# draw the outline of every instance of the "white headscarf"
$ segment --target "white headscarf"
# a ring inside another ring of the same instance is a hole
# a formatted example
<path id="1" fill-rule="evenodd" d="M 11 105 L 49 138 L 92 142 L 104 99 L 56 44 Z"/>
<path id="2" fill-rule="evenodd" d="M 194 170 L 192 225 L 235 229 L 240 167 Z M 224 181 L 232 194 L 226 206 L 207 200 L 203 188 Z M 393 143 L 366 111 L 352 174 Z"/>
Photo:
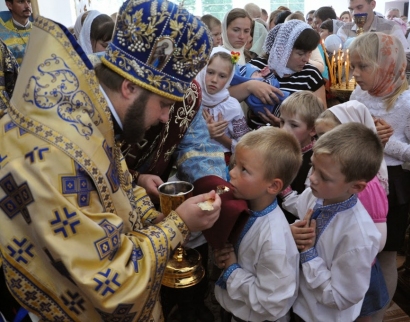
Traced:
<path id="1" fill-rule="evenodd" d="M 80 14 L 77 18 L 74 27 L 74 34 L 77 40 L 79 39 L 80 34 L 82 27 L 82 21 L 81 21 L 84 14 L 88 12 L 89 11 L 85 11 L 81 13 Z"/>
<path id="2" fill-rule="evenodd" d="M 230 11 L 226 13 L 222 22 L 222 36 L 223 44 L 222 46 L 227 49 L 230 53 L 232 51 L 241 53 L 240 54 L 238 64 L 243 65 L 246 63 L 245 58 L 244 51 L 246 43 L 243 47 L 239 48 L 235 48 L 230 44 L 227 33 L 227 18 L 230 12 Z"/>
<path id="3" fill-rule="evenodd" d="M 84 51 L 87 55 L 92 54 L 93 52 L 90 36 L 91 30 L 91 26 L 94 19 L 101 14 L 99 11 L 95 10 L 90 10 L 88 14 L 83 23 L 78 40 L 78 42 L 81 46 Z"/>
<path id="4" fill-rule="evenodd" d="M 345 103 L 333 106 L 329 109 L 336 117 L 342 124 L 352 122 L 360 123 L 366 126 L 370 129 L 377 133 L 374 121 L 369 111 L 366 106 L 356 100 L 352 100 Z M 388 194 L 388 179 L 387 166 L 383 157 L 383 159 L 377 176 L 382 186 Z"/>
<path id="5" fill-rule="evenodd" d="M 304 22 L 299 20 L 290 20 L 282 24 L 279 24 L 272 29 L 267 36 L 265 45 L 264 46 L 266 50 L 271 46 L 269 53 L 268 65 L 270 69 L 275 71 L 281 78 L 286 74 L 293 74 L 296 72 L 287 67 L 286 67 L 295 42 L 304 29 L 312 29 L 311 26 Z"/>
<path id="6" fill-rule="evenodd" d="M 196 78 L 202 90 L 202 104 L 206 107 L 212 107 L 219 104 L 227 99 L 230 95 L 228 89 L 234 75 L 235 71 L 235 66 L 234 66 L 227 82 L 223 89 L 217 93 L 213 94 L 208 94 L 206 87 L 205 79 L 207 67 L 206 65 L 198 74 Z M 227 52 L 230 56 L 230 51 L 225 48 L 220 46 L 213 48 L 211 53 L 210 58 L 217 52 Z"/>
<path id="7" fill-rule="evenodd" d="M 251 49 L 249 50 L 255 53 L 259 56 L 263 54 L 264 52 L 262 48 L 268 33 L 265 26 L 261 23 L 255 20 L 254 23 L 253 39 L 253 43 Z"/>

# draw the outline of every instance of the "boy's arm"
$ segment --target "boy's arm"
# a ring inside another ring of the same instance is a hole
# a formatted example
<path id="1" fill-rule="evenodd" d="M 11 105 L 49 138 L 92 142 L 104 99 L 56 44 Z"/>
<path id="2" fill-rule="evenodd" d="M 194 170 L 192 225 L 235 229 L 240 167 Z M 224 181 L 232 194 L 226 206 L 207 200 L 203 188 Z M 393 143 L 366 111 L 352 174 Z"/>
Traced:
<path id="1" fill-rule="evenodd" d="M 275 249 L 275 245 L 270 242 L 266 242 L 261 251 L 261 255 L 256 265 L 256 273 L 252 273 L 246 270 L 236 263 L 227 267 L 222 277 L 226 283 L 225 285 L 228 296 L 223 297 L 221 305 L 228 308 L 236 316 L 240 318 L 254 321 L 271 320 L 276 320 L 285 315 L 288 311 L 293 303 L 292 299 L 296 294 L 298 286 L 297 276 L 298 264 L 298 257 L 295 249 L 293 256 L 287 251 Z M 248 316 L 240 316 L 244 306 L 249 309 L 247 311 Z M 290 235 L 286 238 L 280 239 L 289 241 Z M 285 234 L 291 234 L 288 230 Z"/>

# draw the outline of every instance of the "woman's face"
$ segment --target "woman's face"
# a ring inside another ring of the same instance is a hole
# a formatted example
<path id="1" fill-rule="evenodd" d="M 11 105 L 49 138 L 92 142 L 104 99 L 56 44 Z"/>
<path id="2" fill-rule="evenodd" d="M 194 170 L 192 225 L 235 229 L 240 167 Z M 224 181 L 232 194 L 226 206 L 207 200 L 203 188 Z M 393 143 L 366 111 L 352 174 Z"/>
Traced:
<path id="1" fill-rule="evenodd" d="M 347 22 L 351 22 L 350 15 L 346 13 L 347 14 L 343 14 L 340 19 L 342 21 L 345 23 Z"/>
<path id="2" fill-rule="evenodd" d="M 92 47 L 93 49 L 93 53 L 104 52 L 110 41 L 111 40 L 106 41 L 98 40 L 99 41 L 91 40 Z"/>
<path id="3" fill-rule="evenodd" d="M 230 44 L 236 49 L 238 49 L 244 46 L 247 42 L 250 35 L 251 27 L 251 22 L 249 18 L 235 18 L 227 27 L 227 36 Z"/>
<path id="4" fill-rule="evenodd" d="M 302 70 L 307 62 L 309 61 L 312 51 L 306 51 L 294 48 L 291 53 L 286 66 L 287 67 L 296 72 L 298 72 Z"/>
<path id="5" fill-rule="evenodd" d="M 331 34 L 328 29 L 324 29 L 320 28 L 319 33 L 322 40 L 324 40 Z"/>

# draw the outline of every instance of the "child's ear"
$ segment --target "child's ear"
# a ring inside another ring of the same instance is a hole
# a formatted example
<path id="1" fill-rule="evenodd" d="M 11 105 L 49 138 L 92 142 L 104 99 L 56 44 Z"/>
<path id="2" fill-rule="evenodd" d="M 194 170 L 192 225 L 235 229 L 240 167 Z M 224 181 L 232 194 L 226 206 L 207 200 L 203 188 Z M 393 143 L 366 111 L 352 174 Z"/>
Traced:
<path id="1" fill-rule="evenodd" d="M 276 195 L 280 193 L 283 189 L 283 182 L 281 179 L 277 178 L 273 179 L 268 187 L 268 193 Z"/>
<path id="2" fill-rule="evenodd" d="M 356 194 L 359 193 L 365 189 L 367 185 L 366 181 L 362 180 L 358 180 L 354 182 L 353 183 L 350 189 L 351 189 L 351 192 Z"/>
<path id="3" fill-rule="evenodd" d="M 316 136 L 317 133 L 316 132 L 315 126 L 313 126 L 310 130 L 309 134 L 312 139 L 314 136 Z"/>

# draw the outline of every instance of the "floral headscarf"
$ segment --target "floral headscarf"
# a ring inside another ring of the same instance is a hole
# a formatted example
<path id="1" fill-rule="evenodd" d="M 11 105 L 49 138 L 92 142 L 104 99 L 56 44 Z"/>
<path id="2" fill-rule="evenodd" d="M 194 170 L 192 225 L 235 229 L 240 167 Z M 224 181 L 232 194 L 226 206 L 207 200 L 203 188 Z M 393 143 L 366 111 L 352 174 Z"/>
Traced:
<path id="1" fill-rule="evenodd" d="M 378 56 L 377 63 L 378 67 L 374 75 L 375 79 L 373 88 L 368 91 L 371 96 L 382 97 L 388 96 L 396 91 L 406 80 L 406 71 L 407 61 L 403 47 L 399 39 L 393 36 L 384 33 L 376 32 L 379 40 Z"/>
<path id="2" fill-rule="evenodd" d="M 312 29 L 311 26 L 304 22 L 299 20 L 290 20 L 282 24 L 275 26 L 269 33 L 264 46 L 267 51 L 271 45 L 269 53 L 268 65 L 270 69 L 275 71 L 281 78 L 286 74 L 293 74 L 296 72 L 287 67 L 286 67 L 295 42 L 304 29 Z"/>

